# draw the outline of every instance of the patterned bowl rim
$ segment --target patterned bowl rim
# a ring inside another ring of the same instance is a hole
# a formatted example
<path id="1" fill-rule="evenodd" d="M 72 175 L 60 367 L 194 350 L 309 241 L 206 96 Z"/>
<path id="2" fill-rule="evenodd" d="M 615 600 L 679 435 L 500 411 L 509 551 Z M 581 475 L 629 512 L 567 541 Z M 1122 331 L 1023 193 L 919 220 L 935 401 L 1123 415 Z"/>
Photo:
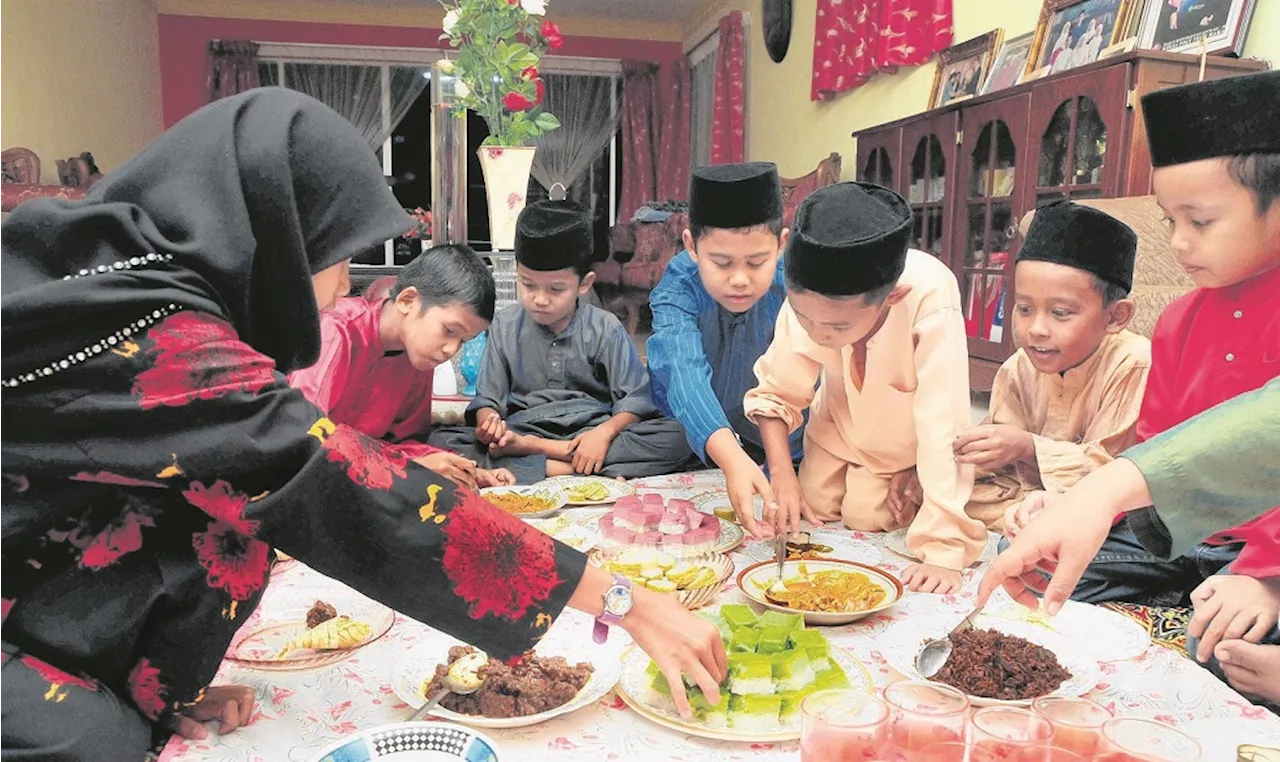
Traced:
<path id="1" fill-rule="evenodd" d="M 435 729 L 447 729 L 456 731 L 469 736 L 469 742 L 477 740 L 487 746 L 493 760 L 501 760 L 501 748 L 492 738 L 477 730 L 457 723 L 441 720 L 428 723 L 420 722 L 401 722 L 384 724 L 365 729 L 344 737 L 323 748 L 321 752 L 311 758 L 311 762 L 323 762 L 332 754 L 346 749 L 349 745 L 358 741 L 371 745 L 375 734 L 393 733 L 400 731 L 411 731 L 420 732 Z M 372 756 L 373 751 L 367 748 L 370 761 L 380 758 Z"/>
<path id="2" fill-rule="evenodd" d="M 696 559 L 707 564 L 717 571 L 717 581 L 713 584 L 694 589 L 677 590 L 676 599 L 687 609 L 695 610 L 708 604 L 718 595 L 727 580 L 733 575 L 735 564 L 727 554 L 712 550 L 705 550 L 700 552 L 687 553 L 683 559 L 678 552 L 672 554 L 679 561 L 687 559 Z M 587 554 L 589 563 L 602 567 L 606 560 L 604 556 L 612 552 L 626 550 L 627 546 L 596 547 Z"/>

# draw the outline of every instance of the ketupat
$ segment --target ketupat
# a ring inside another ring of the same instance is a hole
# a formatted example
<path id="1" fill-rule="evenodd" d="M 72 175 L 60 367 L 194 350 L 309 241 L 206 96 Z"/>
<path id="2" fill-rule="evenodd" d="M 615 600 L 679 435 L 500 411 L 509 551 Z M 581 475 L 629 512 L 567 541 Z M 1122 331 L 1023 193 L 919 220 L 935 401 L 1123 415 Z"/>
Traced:
<path id="1" fill-rule="evenodd" d="M 275 658 L 282 658 L 295 650 L 305 649 L 320 650 L 329 650 L 351 648 L 360 644 L 372 633 L 372 627 L 369 623 L 353 621 L 345 615 L 328 620 L 304 632 L 287 642 Z"/>

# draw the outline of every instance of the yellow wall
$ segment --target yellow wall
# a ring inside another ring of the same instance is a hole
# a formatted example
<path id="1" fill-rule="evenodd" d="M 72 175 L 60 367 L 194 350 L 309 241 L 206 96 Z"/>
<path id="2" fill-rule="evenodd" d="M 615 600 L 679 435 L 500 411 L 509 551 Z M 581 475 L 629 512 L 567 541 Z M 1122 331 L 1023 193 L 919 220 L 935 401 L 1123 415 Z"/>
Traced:
<path id="1" fill-rule="evenodd" d="M 760 27 L 762 0 L 713 0 L 687 23 L 686 47 L 693 45 L 712 31 L 718 18 L 735 9 L 750 13 L 750 28 L 748 32 L 748 158 L 776 162 L 783 176 L 796 176 L 809 172 L 833 150 L 842 154 L 845 179 L 854 177 L 856 141 L 849 135 L 852 131 L 924 111 L 932 86 L 936 66 L 933 62 L 890 75 L 876 75 L 868 84 L 821 104 L 810 100 L 810 81 L 817 0 L 794 0 L 793 28 L 789 52 L 782 63 L 774 64 L 764 49 Z M 1032 31 L 1039 17 L 1040 0 L 954 0 L 955 41 L 960 42 L 1002 26 L 1008 38 Z M 1280 63 L 1280 0 L 1259 0 L 1244 54 Z"/>
<path id="2" fill-rule="evenodd" d="M 0 110 L 0 139 L 5 147 L 24 147 L 35 151 L 40 158 L 43 182 L 58 183 L 56 162 L 89 150 L 104 173 L 111 170 L 149 143 L 162 131 L 156 8 L 153 0 L 5 0 L 0 28 L 0 89 L 4 95 Z"/>

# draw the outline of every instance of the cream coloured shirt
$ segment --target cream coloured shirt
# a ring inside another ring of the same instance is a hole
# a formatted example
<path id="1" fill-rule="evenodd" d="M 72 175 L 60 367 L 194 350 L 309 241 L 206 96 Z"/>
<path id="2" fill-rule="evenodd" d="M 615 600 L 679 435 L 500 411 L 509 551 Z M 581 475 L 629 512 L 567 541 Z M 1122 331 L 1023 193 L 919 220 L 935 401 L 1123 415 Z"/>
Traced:
<path id="1" fill-rule="evenodd" d="M 973 485 L 975 469 L 955 462 L 952 445 L 956 436 L 971 425 L 968 377 L 968 354 L 958 285 L 953 274 L 941 261 L 921 251 L 910 250 L 899 284 L 912 286 L 905 298 L 889 309 L 884 324 L 866 343 L 865 377 L 860 390 L 853 381 L 853 346 L 830 350 L 814 343 L 786 303 L 780 312 L 773 342 L 754 367 L 758 385 L 745 396 L 745 414 L 756 423 L 763 417 L 782 418 L 793 432 L 801 423 L 804 409 L 811 409 L 806 435 L 839 458 L 885 476 L 916 466 L 925 500 L 908 533 L 907 546 L 928 564 L 959 569 L 973 562 L 985 544 L 987 534 L 982 522 L 971 519 L 964 513 Z"/>

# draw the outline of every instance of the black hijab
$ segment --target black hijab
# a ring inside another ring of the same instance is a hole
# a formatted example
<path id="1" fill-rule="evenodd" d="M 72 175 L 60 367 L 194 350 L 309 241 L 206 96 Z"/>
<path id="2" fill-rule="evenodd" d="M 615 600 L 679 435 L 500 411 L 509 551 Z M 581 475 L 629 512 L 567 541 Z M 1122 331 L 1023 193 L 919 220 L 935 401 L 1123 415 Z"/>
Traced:
<path id="1" fill-rule="evenodd" d="M 346 119 L 311 97 L 282 88 L 262 88 L 214 102 L 184 119 L 126 164 L 96 183 L 83 201 L 34 200 L 20 205 L 3 224 L 0 277 L 4 378 L 31 371 L 85 347 L 151 311 L 173 304 L 225 317 L 251 346 L 274 359 L 282 373 L 312 364 L 318 356 L 321 335 L 311 275 L 411 229 L 413 222 L 395 199 L 367 142 Z"/>

